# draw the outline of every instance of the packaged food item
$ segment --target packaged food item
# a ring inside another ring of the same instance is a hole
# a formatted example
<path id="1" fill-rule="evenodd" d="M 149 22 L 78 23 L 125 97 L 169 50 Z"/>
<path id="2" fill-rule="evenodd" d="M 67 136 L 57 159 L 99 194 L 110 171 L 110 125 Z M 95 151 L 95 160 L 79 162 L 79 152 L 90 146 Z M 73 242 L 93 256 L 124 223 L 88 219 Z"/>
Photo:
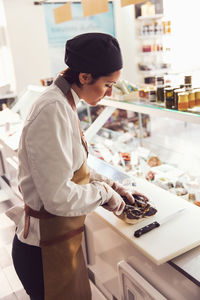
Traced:
<path id="1" fill-rule="evenodd" d="M 199 90 L 195 90 L 195 106 L 200 106 L 200 88 Z"/>
<path id="2" fill-rule="evenodd" d="M 174 92 L 174 109 L 177 109 L 178 111 L 178 94 L 185 91 L 184 90 L 182 87 L 182 89 L 178 88 L 175 88 L 173 94 Z"/>
<path id="3" fill-rule="evenodd" d="M 164 86 L 164 77 L 163 76 L 160 76 L 156 77 L 156 84 L 157 88 L 159 86 Z"/>
<path id="4" fill-rule="evenodd" d="M 141 15 L 146 17 L 149 16 L 154 16 L 155 14 L 155 5 L 150 2 L 152 1 L 147 1 L 145 4 L 141 5 Z"/>
<path id="5" fill-rule="evenodd" d="M 167 21 L 167 33 L 170 34 L 171 32 L 171 21 Z"/>
<path id="6" fill-rule="evenodd" d="M 164 102 L 164 86 L 160 86 L 158 87 L 157 88 L 156 97 L 156 101 L 159 102 Z"/>
<path id="7" fill-rule="evenodd" d="M 194 202 L 196 200 L 195 193 L 189 193 L 188 196 L 188 200 Z"/>
<path id="8" fill-rule="evenodd" d="M 190 90 L 189 92 L 188 90 L 188 106 L 189 108 L 193 108 L 195 105 L 195 94 L 194 90 Z"/>
<path id="9" fill-rule="evenodd" d="M 145 180 L 152 181 L 155 179 L 155 173 L 151 171 L 149 171 L 146 176 L 145 178 L 147 179 Z"/>
<path id="10" fill-rule="evenodd" d="M 192 76 L 191 75 L 189 76 L 184 76 L 184 82 L 185 90 L 187 91 L 191 89 L 192 87 Z"/>
<path id="11" fill-rule="evenodd" d="M 48 78 L 40 79 L 40 83 L 44 86 L 48 86 L 52 84 L 53 80 L 53 77 Z"/>
<path id="12" fill-rule="evenodd" d="M 155 102 L 156 100 L 156 93 L 155 89 L 151 90 L 149 92 L 149 101 L 151 102 Z"/>
<path id="13" fill-rule="evenodd" d="M 153 167 L 161 165 L 161 162 L 159 158 L 155 156 L 152 156 L 148 159 L 147 164 L 152 167 Z"/>
<path id="14" fill-rule="evenodd" d="M 187 111 L 188 107 L 188 93 L 186 92 L 181 92 L 183 93 L 179 93 L 178 96 L 178 110 L 183 111 Z"/>
<path id="15" fill-rule="evenodd" d="M 170 88 L 165 88 L 165 107 L 171 109 L 173 108 L 174 104 L 173 92 L 173 88 L 169 87 Z"/>

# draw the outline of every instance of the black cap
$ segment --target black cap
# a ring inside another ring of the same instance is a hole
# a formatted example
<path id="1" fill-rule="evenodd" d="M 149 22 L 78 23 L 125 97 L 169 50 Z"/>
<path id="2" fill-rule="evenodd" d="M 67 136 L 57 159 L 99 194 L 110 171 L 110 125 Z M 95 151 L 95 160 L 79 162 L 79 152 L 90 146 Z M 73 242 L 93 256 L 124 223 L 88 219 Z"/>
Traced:
<path id="1" fill-rule="evenodd" d="M 69 68 L 73 70 L 78 72 L 89 73 L 93 73 L 102 75 L 111 73 L 121 69 L 123 65 L 122 61 L 122 57 L 119 44 L 117 40 L 112 36 L 107 34 L 101 33 L 85 33 L 77 36 L 71 39 L 66 42 L 65 61 Z"/>

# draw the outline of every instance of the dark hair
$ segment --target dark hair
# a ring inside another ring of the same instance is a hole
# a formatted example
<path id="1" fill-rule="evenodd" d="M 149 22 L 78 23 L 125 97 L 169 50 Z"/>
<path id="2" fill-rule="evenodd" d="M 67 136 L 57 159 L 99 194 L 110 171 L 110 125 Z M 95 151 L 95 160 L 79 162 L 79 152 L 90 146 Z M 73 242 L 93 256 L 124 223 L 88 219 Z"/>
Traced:
<path id="1" fill-rule="evenodd" d="M 63 72 L 63 78 L 64 78 L 71 84 L 75 83 L 76 85 L 80 87 L 81 85 L 80 81 L 79 80 L 79 74 L 83 72 L 78 72 L 73 70 L 69 68 L 67 69 Z M 99 74 L 91 73 L 92 79 L 93 79 L 91 83 L 89 84 L 92 84 L 96 82 L 100 77 L 105 76 L 109 76 L 110 74 L 111 73 L 107 74 Z"/>

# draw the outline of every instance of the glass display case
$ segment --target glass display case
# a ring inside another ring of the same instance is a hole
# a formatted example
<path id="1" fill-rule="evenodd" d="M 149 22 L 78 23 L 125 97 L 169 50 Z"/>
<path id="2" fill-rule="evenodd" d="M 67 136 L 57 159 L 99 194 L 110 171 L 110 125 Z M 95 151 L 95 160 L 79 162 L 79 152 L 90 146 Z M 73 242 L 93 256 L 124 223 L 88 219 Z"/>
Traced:
<path id="1" fill-rule="evenodd" d="M 78 106 L 78 110 L 81 124 L 88 142 L 91 154 L 117 167 L 120 171 L 125 172 L 131 177 L 139 176 L 147 179 L 160 186 L 189 200 L 195 202 L 198 206 L 200 203 L 200 172 L 199 167 L 200 155 L 198 150 L 199 146 L 200 107 L 196 106 L 186 111 L 181 111 L 165 108 L 163 103 L 142 101 L 139 99 L 118 101 L 111 98 L 103 98 L 98 107 L 91 107 L 81 101 Z M 12 109 L 13 112 L 19 112 L 23 120 L 24 119 L 30 106 L 38 96 L 44 89 L 45 87 L 29 86 L 19 99 Z M 19 139 L 18 137 L 15 142 L 16 145 Z"/>
<path id="2" fill-rule="evenodd" d="M 125 172 L 134 179 L 135 176 L 143 177 L 152 182 L 173 193 L 199 205 L 200 197 L 200 171 L 198 167 L 200 160 L 199 150 L 200 143 L 198 138 L 200 122 L 200 116 L 198 107 L 190 111 L 185 112 L 168 109 L 156 104 L 137 101 L 132 102 L 128 101 L 118 101 L 106 98 L 99 103 L 105 108 L 92 124 L 85 131 L 85 135 L 90 145 L 90 153 L 117 167 L 120 171 Z M 125 112 L 124 117 L 118 120 L 118 127 L 111 126 L 114 121 L 113 115 L 116 115 L 116 110 L 121 110 Z M 128 117 L 132 111 L 132 118 Z M 144 119 L 149 121 L 144 123 Z"/>

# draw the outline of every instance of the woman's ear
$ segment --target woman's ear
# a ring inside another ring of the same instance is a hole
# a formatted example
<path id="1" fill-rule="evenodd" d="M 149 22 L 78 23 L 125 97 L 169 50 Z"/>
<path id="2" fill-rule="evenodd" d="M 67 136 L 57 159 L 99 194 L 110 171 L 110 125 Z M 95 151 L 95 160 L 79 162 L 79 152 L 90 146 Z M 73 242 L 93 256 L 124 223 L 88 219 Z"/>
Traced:
<path id="1" fill-rule="evenodd" d="M 79 80 L 82 85 L 91 83 L 92 79 L 92 77 L 90 73 L 79 73 Z"/>

